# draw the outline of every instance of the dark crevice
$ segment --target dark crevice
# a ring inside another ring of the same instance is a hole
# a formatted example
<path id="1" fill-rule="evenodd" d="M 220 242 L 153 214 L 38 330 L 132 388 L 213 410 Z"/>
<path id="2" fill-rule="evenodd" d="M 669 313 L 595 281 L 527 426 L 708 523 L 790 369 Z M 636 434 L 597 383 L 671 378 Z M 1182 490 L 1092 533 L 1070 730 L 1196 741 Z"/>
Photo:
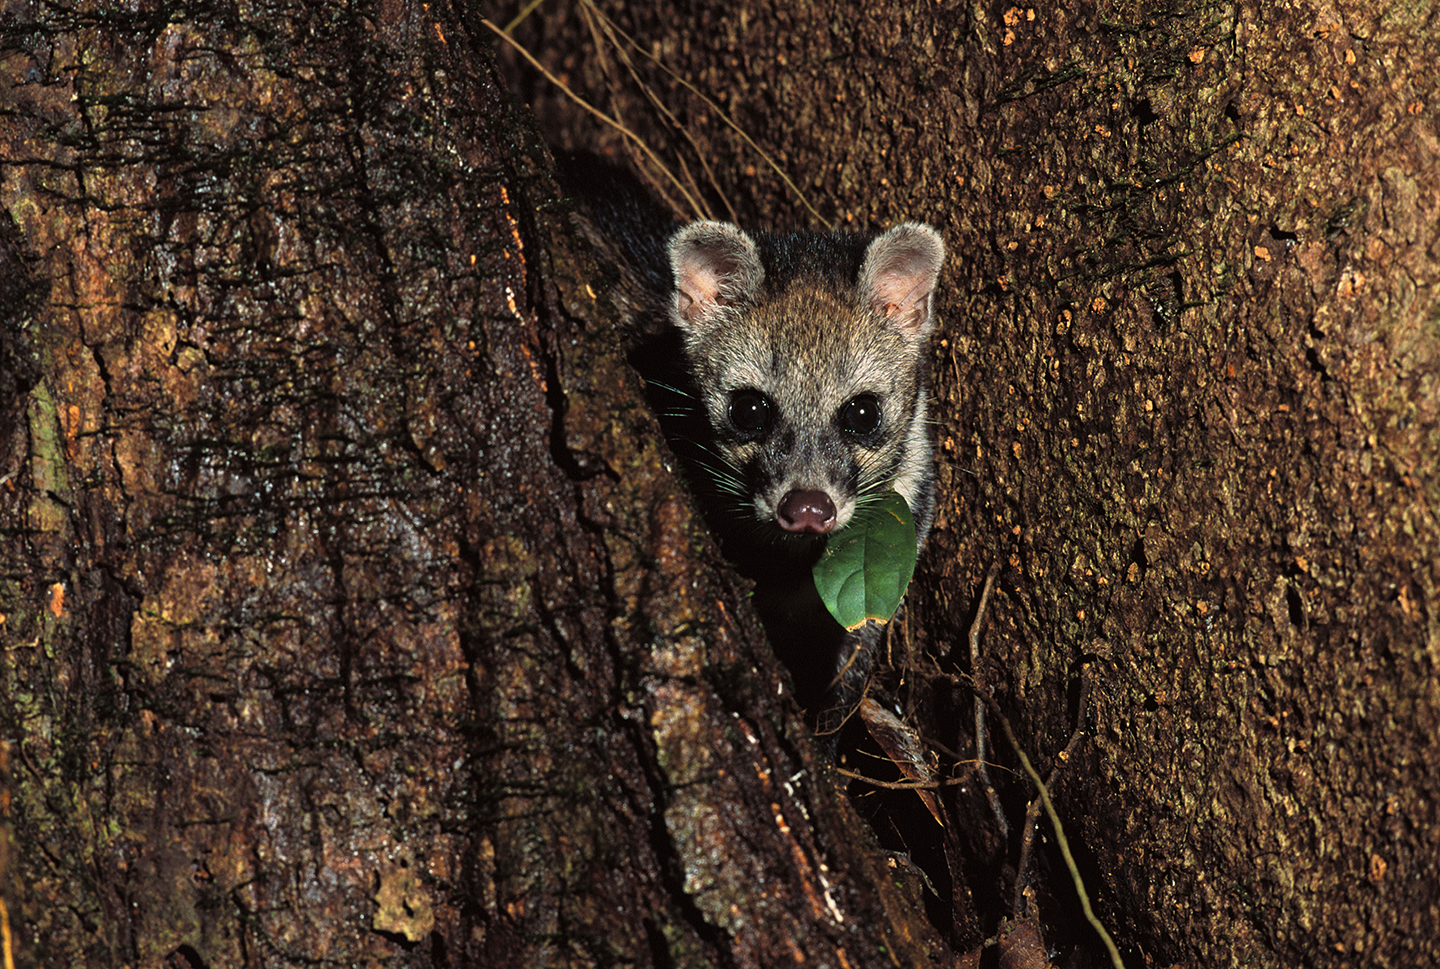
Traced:
<path id="1" fill-rule="evenodd" d="M 1158 120 L 1159 116 L 1157 115 L 1149 98 L 1144 98 L 1132 104 L 1130 111 L 1131 116 L 1136 120 L 1142 129 Z"/>
<path id="2" fill-rule="evenodd" d="M 1303 601 L 1297 588 L 1293 584 L 1286 587 L 1286 598 L 1289 620 L 1292 625 L 1298 628 L 1305 628 L 1306 622 Z"/>
<path id="3" fill-rule="evenodd" d="M 165 969 L 208 969 L 208 965 L 195 949 L 189 945 L 180 945 L 166 956 L 164 964 Z"/>

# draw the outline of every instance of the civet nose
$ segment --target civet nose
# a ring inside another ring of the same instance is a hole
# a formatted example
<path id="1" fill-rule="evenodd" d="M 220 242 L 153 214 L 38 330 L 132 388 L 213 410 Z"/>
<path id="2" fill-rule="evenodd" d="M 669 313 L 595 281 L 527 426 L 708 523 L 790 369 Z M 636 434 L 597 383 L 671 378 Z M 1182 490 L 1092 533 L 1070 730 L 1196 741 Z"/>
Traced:
<path id="1" fill-rule="evenodd" d="M 809 490 L 805 491 L 795 490 L 787 493 L 780 502 L 776 514 L 777 520 L 781 527 L 789 532 L 823 534 L 828 533 L 835 525 L 836 510 L 833 501 L 826 492 Z"/>

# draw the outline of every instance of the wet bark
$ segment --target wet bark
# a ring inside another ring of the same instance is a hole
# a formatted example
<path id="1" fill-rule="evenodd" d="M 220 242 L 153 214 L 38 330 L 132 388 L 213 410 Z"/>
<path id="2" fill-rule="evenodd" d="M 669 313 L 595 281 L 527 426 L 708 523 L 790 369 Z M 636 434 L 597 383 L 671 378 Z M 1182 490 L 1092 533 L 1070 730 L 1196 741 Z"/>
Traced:
<path id="1" fill-rule="evenodd" d="M 674 481 L 583 255 L 572 250 L 539 153 L 486 62 L 482 28 L 445 6 L 63 7 L 10 2 L 0 24 L 0 629 L 7 840 L 0 864 L 11 943 L 21 965 L 277 965 L 363 959 L 404 965 L 659 964 L 918 964 L 947 954 L 878 869 L 873 843 L 812 757 L 738 588 L 718 566 Z M 837 225 L 933 220 L 953 249 L 936 358 L 943 498 L 889 686 L 946 768 L 972 753 L 966 636 L 988 567 L 1003 566 L 978 668 L 1056 792 L 1090 891 L 1131 965 L 1423 965 L 1440 957 L 1437 541 L 1440 163 L 1434 74 L 1440 31 L 1429 9 L 1296 4 L 1055 9 L 927 5 L 864 13 L 752 4 L 610 13 L 732 114 Z M 1017 873 L 1026 785 L 995 769 L 1008 836 L 974 785 L 943 791 L 947 832 L 921 861 L 957 873 L 989 934 L 1033 904 L 1049 945 L 1080 965 L 1095 952 L 1049 846 Z M 665 155 L 717 213 L 774 225 L 817 221 L 709 109 L 635 58 L 696 146 Z M 527 43 L 663 150 L 672 139 L 579 15 L 548 5 L 525 26 Z M 549 136 L 594 148 L 613 136 L 571 123 L 535 88 Z M 991 758 L 1015 766 L 997 735 Z"/>
<path id="2" fill-rule="evenodd" d="M 331 5 L 298 0 L 256 8 L 5 4 L 0 28 L 0 711 L 5 827 L 0 866 L 4 956 L 21 966 L 576 965 L 854 965 L 947 963 L 937 935 L 897 889 L 827 769 L 817 763 L 739 586 L 723 571 L 680 490 L 583 255 L 574 248 L 532 129 L 498 79 L 484 32 L 446 3 Z"/>
<path id="3" fill-rule="evenodd" d="M 937 363 L 942 506 L 911 600 L 909 673 L 891 683 L 945 765 L 973 754 L 966 637 L 988 567 L 1003 566 L 978 668 L 1044 772 L 1060 766 L 1058 798 L 1089 887 L 1130 965 L 1421 965 L 1440 959 L 1440 798 L 1433 766 L 1440 757 L 1440 474 L 1440 150 L 1435 73 L 1440 27 L 1434 6 L 1301 2 L 1105 4 L 1071 8 L 941 3 L 843 10 L 768 2 L 666 9 L 606 3 L 605 10 L 644 50 L 632 49 L 579 7 L 544 7 L 516 32 L 557 73 L 641 135 L 712 214 L 766 224 L 854 226 L 924 218 L 942 227 L 952 252 Z M 1069 959 L 1090 946 L 1052 852 L 1042 848 L 1035 872 L 1016 874 L 1026 784 L 993 770 L 1011 833 L 1005 837 L 976 788 L 945 794 L 986 934 L 1033 897 L 1050 941 Z M 515 63 L 547 132 L 649 162 Z M 715 113 L 646 58 L 647 51 L 713 98 L 797 183 L 814 212 Z M 674 115 L 674 125 L 651 109 L 637 79 Z M 655 185 L 684 207 L 682 192 L 652 170 Z M 1084 728 L 1076 757 L 1058 760 L 1077 727 Z M 998 738 L 993 757 L 1015 766 Z"/>

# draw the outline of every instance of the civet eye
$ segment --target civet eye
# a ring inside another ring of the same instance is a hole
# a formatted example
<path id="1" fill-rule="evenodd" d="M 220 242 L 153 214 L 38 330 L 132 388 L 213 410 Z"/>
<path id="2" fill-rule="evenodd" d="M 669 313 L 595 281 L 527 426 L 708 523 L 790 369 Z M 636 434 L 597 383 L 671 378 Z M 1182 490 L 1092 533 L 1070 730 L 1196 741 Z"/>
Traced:
<path id="1" fill-rule="evenodd" d="M 758 440 L 768 432 L 771 423 L 772 407 L 770 400 L 761 392 L 751 389 L 742 389 L 732 393 L 727 414 L 730 425 L 741 440 L 748 441 Z"/>
<path id="2" fill-rule="evenodd" d="M 839 424 L 843 430 L 855 436 L 862 437 L 874 434 L 881 426 L 883 415 L 879 399 L 875 395 L 866 393 L 858 395 L 842 406 L 839 415 Z"/>

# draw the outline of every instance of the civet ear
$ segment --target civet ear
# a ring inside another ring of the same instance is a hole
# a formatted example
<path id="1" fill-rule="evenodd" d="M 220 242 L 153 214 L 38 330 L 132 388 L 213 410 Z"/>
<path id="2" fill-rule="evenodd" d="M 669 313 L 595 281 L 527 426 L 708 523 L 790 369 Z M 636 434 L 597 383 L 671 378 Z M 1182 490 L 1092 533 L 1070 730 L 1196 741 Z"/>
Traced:
<path id="1" fill-rule="evenodd" d="M 945 253 L 944 241 L 932 227 L 919 223 L 905 223 L 889 229 L 869 244 L 860 275 L 860 292 L 871 308 L 882 315 L 906 335 L 918 339 L 929 335 L 934 325 L 934 292 Z"/>
<path id="2" fill-rule="evenodd" d="M 675 323 L 687 332 L 697 333 L 706 329 L 722 317 L 725 309 L 753 301 L 763 283 L 764 275 L 756 245 L 751 237 L 733 224 L 713 221 L 701 221 L 682 227 L 670 239 L 669 252 L 676 288 L 672 316 Z"/>

